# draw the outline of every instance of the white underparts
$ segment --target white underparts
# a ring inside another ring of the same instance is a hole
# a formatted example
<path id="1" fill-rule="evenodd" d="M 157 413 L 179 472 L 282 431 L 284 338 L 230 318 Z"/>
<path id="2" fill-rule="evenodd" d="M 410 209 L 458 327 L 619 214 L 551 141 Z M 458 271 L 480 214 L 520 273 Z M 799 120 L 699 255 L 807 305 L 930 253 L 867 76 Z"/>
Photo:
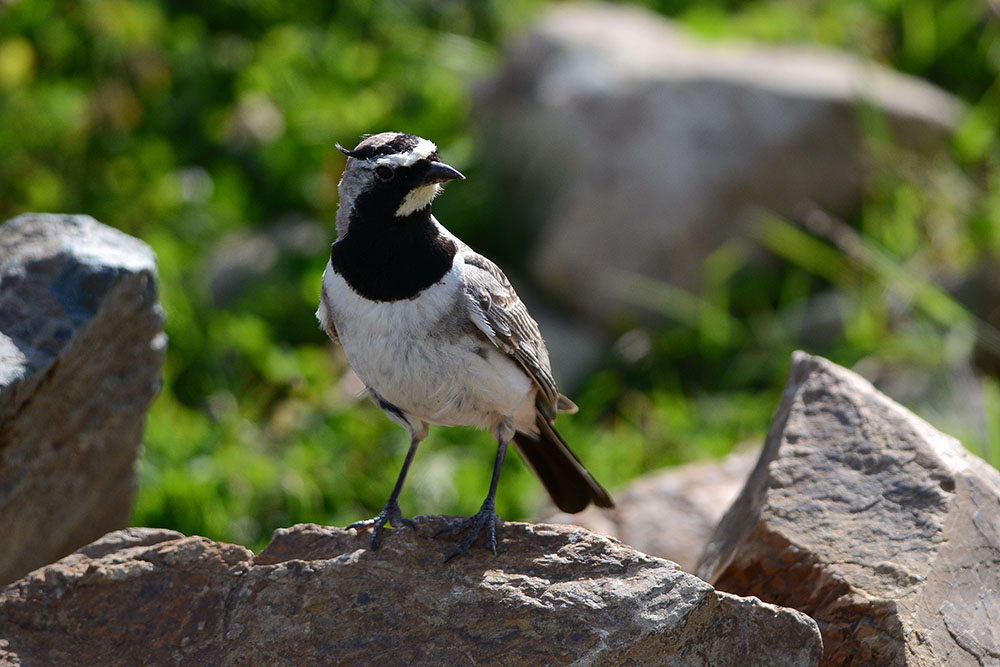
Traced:
<path id="1" fill-rule="evenodd" d="M 433 199 L 438 193 L 440 189 L 439 184 L 427 184 L 413 189 L 407 194 L 398 208 L 395 213 L 395 217 L 403 217 L 422 209 L 431 203 Z"/>
<path id="2" fill-rule="evenodd" d="M 464 305 L 466 264 L 462 252 L 457 252 L 450 271 L 439 282 L 420 293 L 416 298 L 387 302 L 371 301 L 356 293 L 328 263 L 323 280 L 322 321 L 334 323 L 346 358 L 363 383 L 400 410 L 412 425 L 420 422 L 445 426 L 465 425 L 488 429 L 505 439 L 512 437 L 511 431 L 536 433 L 535 385 L 522 366 L 463 324 L 468 313 Z"/>

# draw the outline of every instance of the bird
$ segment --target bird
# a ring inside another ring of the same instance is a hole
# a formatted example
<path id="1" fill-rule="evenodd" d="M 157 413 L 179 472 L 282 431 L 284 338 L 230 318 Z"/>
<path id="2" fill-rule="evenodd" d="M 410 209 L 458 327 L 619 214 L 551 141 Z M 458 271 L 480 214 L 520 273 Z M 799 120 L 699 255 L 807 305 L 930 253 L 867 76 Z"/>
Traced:
<path id="1" fill-rule="evenodd" d="M 399 476 L 384 507 L 375 517 L 347 526 L 360 532 L 371 528 L 370 549 L 377 549 L 386 526 L 415 528 L 413 521 L 403 516 L 397 500 L 419 444 L 428 434 L 429 426 L 470 426 L 488 430 L 498 444 L 489 493 L 477 513 L 443 530 L 469 530 L 446 561 L 468 550 L 485 525 L 490 550 L 496 555 L 495 493 L 507 448 L 512 443 L 561 510 L 573 514 L 590 505 L 613 507 L 612 498 L 575 456 L 553 426 L 557 412 L 577 412 L 577 406 L 557 389 L 540 329 L 500 268 L 451 233 L 431 213 L 431 203 L 446 182 L 465 180 L 464 174 L 442 161 L 435 143 L 408 133 L 386 132 L 364 136 L 354 150 L 335 145 L 348 158 L 338 187 L 336 235 L 323 276 L 317 316 L 323 330 L 341 349 L 375 405 L 407 432 L 410 442 Z"/>

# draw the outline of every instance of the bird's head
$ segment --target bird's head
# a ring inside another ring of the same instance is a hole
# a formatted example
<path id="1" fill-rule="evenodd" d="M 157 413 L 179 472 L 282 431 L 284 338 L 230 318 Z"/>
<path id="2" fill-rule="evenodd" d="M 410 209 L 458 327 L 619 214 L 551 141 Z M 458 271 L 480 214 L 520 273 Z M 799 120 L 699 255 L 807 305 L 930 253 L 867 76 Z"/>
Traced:
<path id="1" fill-rule="evenodd" d="M 395 132 L 385 132 L 367 137 L 352 150 L 336 147 L 349 157 L 339 186 L 340 201 L 339 226 L 341 213 L 361 215 L 366 218 L 401 219 L 426 209 L 439 190 L 442 182 L 465 178 L 460 172 L 441 161 L 435 143 L 413 135 Z"/>

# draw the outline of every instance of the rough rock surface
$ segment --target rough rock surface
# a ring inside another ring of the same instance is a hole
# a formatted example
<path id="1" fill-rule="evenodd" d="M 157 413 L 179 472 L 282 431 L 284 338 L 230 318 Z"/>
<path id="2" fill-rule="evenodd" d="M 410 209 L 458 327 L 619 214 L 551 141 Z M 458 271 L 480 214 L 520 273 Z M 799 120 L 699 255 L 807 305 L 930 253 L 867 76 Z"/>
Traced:
<path id="1" fill-rule="evenodd" d="M 794 357 L 789 380 L 762 455 L 745 488 L 720 524 L 699 566 L 699 575 L 727 591 L 797 608 L 817 620 L 824 638 L 823 664 L 932 665 L 1000 665 L 1000 474 L 965 448 L 883 395 L 861 377 L 826 360 L 799 352 Z"/>
<path id="2" fill-rule="evenodd" d="M 626 488 L 615 493 L 615 507 L 607 510 L 592 507 L 578 514 L 554 513 L 544 520 L 554 523 L 578 525 L 598 533 L 615 537 L 642 552 L 675 561 L 683 570 L 694 573 L 700 557 L 718 522 L 742 489 L 759 455 L 756 451 L 734 453 L 719 461 L 701 461 L 650 473 L 630 483 Z"/>
<path id="3" fill-rule="evenodd" d="M 147 244 L 85 216 L 25 214 L 0 225 L 0 536 L 0 583 L 7 583 L 127 523 L 135 480 L 134 468 L 147 407 L 158 390 L 165 344 L 161 309 L 157 306 L 154 257 Z"/>
<path id="4" fill-rule="evenodd" d="M 686 287 L 698 284 L 703 259 L 724 241 L 737 234 L 748 207 L 763 207 L 789 216 L 804 199 L 839 213 L 853 212 L 861 200 L 865 162 L 860 117 L 880 115 L 901 146 L 922 150 L 944 148 L 961 109 L 957 99 L 929 84 L 839 52 L 802 47 L 777 47 L 702 42 L 646 9 L 606 4 L 555 5 L 525 37 L 511 47 L 499 76 L 480 87 L 476 115 L 492 161 L 509 175 L 510 218 L 543 221 L 532 267 L 536 279 L 600 321 L 606 321 L 623 308 L 623 295 L 635 290 L 621 271 L 638 273 Z"/>
<path id="5" fill-rule="evenodd" d="M 813 665 L 822 648 L 814 622 L 803 614 L 720 592 L 669 562 L 642 554 L 616 541 L 573 527 L 508 523 L 500 528 L 497 557 L 480 547 L 445 565 L 442 561 L 455 542 L 451 536 L 432 537 L 445 521 L 442 517 L 418 517 L 415 535 L 407 529 L 390 532 L 377 552 L 366 550 L 368 535 L 308 524 L 277 531 L 270 545 L 256 557 L 244 548 L 162 530 L 131 529 L 113 534 L 0 590 L 0 661 L 28 664 L 255 664 L 278 665 L 351 664 L 552 664 Z"/>

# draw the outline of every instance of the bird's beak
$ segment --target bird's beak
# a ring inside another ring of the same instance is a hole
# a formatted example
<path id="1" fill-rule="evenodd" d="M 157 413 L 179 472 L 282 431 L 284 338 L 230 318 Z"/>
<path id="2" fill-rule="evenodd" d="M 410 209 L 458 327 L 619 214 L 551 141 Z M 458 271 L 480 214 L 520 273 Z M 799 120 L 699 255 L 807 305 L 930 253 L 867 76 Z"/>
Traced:
<path id="1" fill-rule="evenodd" d="M 428 184 L 433 183 L 439 183 L 454 180 L 465 180 L 464 175 L 457 170 L 450 166 L 441 162 L 430 162 L 430 169 L 425 175 L 424 182 Z"/>

